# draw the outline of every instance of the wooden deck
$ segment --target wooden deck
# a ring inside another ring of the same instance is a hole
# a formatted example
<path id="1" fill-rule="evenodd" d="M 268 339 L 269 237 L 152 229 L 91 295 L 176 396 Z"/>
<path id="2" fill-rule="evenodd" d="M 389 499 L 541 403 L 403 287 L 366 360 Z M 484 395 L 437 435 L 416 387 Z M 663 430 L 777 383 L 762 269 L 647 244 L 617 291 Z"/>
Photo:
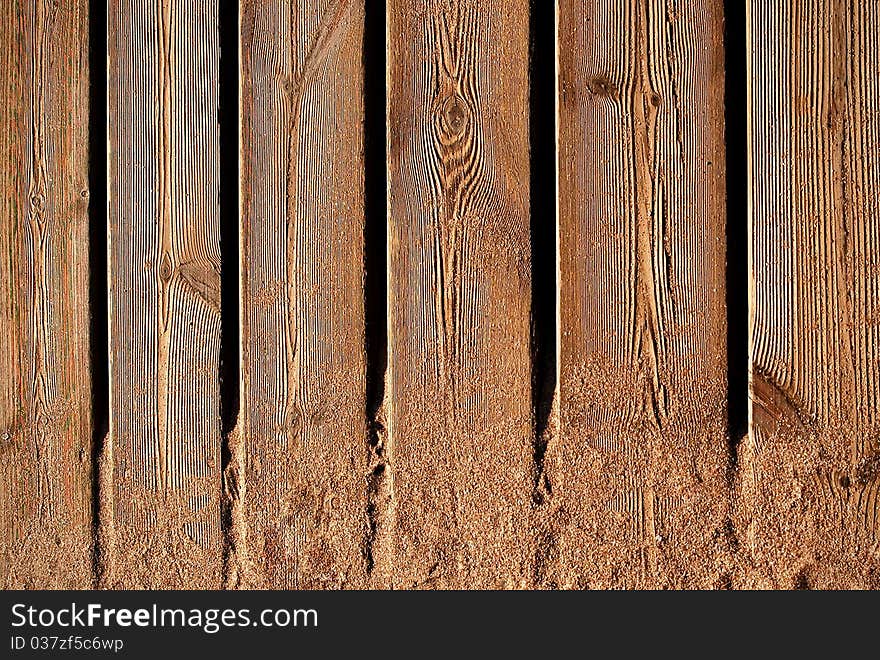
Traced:
<path id="1" fill-rule="evenodd" d="M 0 288 L 0 588 L 466 588 L 879 588 L 880 584 L 880 204 L 880 8 L 864 0 L 749 0 L 744 4 L 686 0 L 383 0 L 109 0 L 106 13 L 88 0 L 10 0 L 0 10 Z"/>

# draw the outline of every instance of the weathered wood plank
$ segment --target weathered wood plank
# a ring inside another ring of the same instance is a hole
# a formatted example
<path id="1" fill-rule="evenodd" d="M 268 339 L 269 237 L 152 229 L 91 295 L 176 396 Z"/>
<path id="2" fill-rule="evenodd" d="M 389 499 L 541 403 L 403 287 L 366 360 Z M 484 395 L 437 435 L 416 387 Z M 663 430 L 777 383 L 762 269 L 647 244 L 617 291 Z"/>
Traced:
<path id="1" fill-rule="evenodd" d="M 540 583 L 569 587 L 710 587 L 728 583 L 730 527 L 725 473 L 728 465 L 726 431 L 725 217 L 723 101 L 724 95 L 722 3 L 627 0 L 560 0 L 558 12 L 559 101 L 560 429 L 548 446 L 544 468 L 550 494 L 538 575 Z"/>
<path id="2" fill-rule="evenodd" d="M 381 559 L 394 587 L 518 587 L 530 584 L 532 559 L 529 526 L 533 471 L 529 339 L 531 276 L 529 228 L 528 2 L 392 0 L 388 2 L 389 364 L 386 416 L 388 427 L 386 491 L 394 494 L 384 513 L 391 552 Z"/>
<path id="3" fill-rule="evenodd" d="M 221 570 L 219 401 L 218 397 L 219 305 L 218 136 L 218 19 L 216 2 L 121 0 L 109 3 L 108 30 L 109 72 L 109 235 L 111 431 L 102 470 L 103 579 L 107 586 L 142 587 L 219 587 Z"/>
<path id="4" fill-rule="evenodd" d="M 0 586 L 5 588 L 87 588 L 92 586 L 92 468 L 89 360 L 88 155 L 88 3 L 82 0 L 60 4 L 41 0 L 4 1 L 0 7 L 0 99 L 0 362 Z"/>
<path id="5" fill-rule="evenodd" d="M 231 585 L 267 588 L 345 588 L 366 586 L 367 487 L 368 453 L 365 394 L 364 317 L 363 67 L 362 56 L 364 13 L 363 2 L 316 0 L 305 2 L 244 0 L 241 5 L 242 185 L 242 408 L 234 441 L 236 447 L 230 482 L 238 484 L 234 514 L 235 564 Z"/>
<path id="6" fill-rule="evenodd" d="M 880 13 L 877 3 L 852 0 L 752 0 L 749 5 L 751 236 L 751 426 L 742 461 L 744 496 L 751 521 L 746 541 L 754 565 L 753 584 L 780 587 L 878 587 L 878 492 L 880 481 L 880 367 L 877 361 L 880 270 L 880 167 L 877 162 L 880 91 Z"/>

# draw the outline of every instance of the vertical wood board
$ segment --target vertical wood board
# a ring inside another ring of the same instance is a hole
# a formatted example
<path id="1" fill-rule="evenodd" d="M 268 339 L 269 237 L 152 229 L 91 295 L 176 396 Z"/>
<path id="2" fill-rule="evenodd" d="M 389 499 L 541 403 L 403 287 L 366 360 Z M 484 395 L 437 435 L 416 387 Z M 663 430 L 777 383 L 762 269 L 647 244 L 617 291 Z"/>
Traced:
<path id="1" fill-rule="evenodd" d="M 219 174 L 218 87 L 219 48 L 217 2 L 118 0 L 109 3 L 108 27 L 110 374 L 111 432 L 103 456 L 101 505 L 104 585 L 131 588 L 217 588 L 221 581 L 220 448 L 218 372 L 220 328 Z"/>
<path id="2" fill-rule="evenodd" d="M 89 140 L 88 6 L 85 1 L 58 3 L 41 0 L 4 1 L 0 10 L 0 174 L 0 459 L 0 586 L 5 589 L 91 588 L 92 584 L 92 459 L 89 354 Z"/>
<path id="3" fill-rule="evenodd" d="M 549 586 L 592 588 L 715 587 L 730 581 L 732 532 L 727 484 L 726 392 L 724 70 L 722 3 L 627 0 L 561 0 L 558 7 L 558 136 L 560 296 L 560 429 L 548 446 L 544 467 L 551 496 L 542 537 L 540 581 Z"/>
<path id="4" fill-rule="evenodd" d="M 385 515 L 393 549 L 387 569 L 394 587 L 525 587 L 533 578 L 529 521 L 534 467 L 530 377 L 530 328 L 531 264 L 529 225 L 528 63 L 529 11 L 528 2 L 391 0 L 387 3 L 388 37 L 388 227 L 389 355 L 385 416 L 389 432 L 387 490 L 392 493 Z"/>
<path id="5" fill-rule="evenodd" d="M 242 186 L 242 409 L 235 437 L 236 503 L 233 526 L 239 585 L 266 588 L 345 588 L 366 586 L 368 455 L 365 392 L 364 318 L 363 3 L 355 1 L 259 2 L 246 1 L 241 4 Z"/>
<path id="6" fill-rule="evenodd" d="M 744 451 L 742 485 L 750 522 L 746 545 L 754 566 L 753 583 L 776 587 L 877 588 L 879 571 L 877 554 L 880 476 L 880 369 L 877 362 L 880 253 L 878 138 L 878 105 L 880 101 L 880 11 L 876 3 L 853 0 L 753 0 L 749 4 L 749 141 L 751 241 L 751 425 Z"/>

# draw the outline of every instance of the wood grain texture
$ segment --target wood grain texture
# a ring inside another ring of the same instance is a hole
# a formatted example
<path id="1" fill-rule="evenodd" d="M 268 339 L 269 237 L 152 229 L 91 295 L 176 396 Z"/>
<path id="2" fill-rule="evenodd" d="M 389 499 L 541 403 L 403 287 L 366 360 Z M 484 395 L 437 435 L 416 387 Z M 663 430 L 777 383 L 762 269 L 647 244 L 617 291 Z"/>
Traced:
<path id="1" fill-rule="evenodd" d="M 345 588 L 366 586 L 367 487 L 368 455 L 365 392 L 364 318 L 363 72 L 362 57 L 364 6 L 356 0 L 244 1 L 241 6 L 242 189 L 242 341 L 243 361 L 242 408 L 235 437 L 235 457 L 228 482 L 233 485 L 235 566 L 231 585 L 267 588 Z"/>
<path id="2" fill-rule="evenodd" d="M 529 337 L 531 278 L 529 231 L 528 58 L 528 2 L 461 1 L 388 0 L 389 361 L 385 415 L 388 434 L 386 488 L 384 544 L 391 549 L 379 566 L 394 587 L 523 587 L 532 577 L 529 523 L 533 472 Z"/>
<path id="3" fill-rule="evenodd" d="M 104 582 L 107 586 L 208 588 L 219 586 L 221 565 L 219 401 L 218 397 L 219 305 L 218 134 L 217 118 L 219 53 L 217 3 L 191 0 L 115 0 L 109 3 L 108 30 L 109 70 L 109 240 L 111 429 L 102 466 L 101 501 Z"/>
<path id="4" fill-rule="evenodd" d="M 880 370 L 878 366 L 880 258 L 878 107 L 880 103 L 880 9 L 875 2 L 840 0 L 752 0 L 749 5 L 751 236 L 751 433 L 744 448 L 743 489 L 750 524 L 746 538 L 754 567 L 754 584 L 778 587 L 880 587 L 878 531 L 880 476 Z"/>
<path id="5" fill-rule="evenodd" d="M 544 467 L 549 499 L 541 537 L 539 584 L 564 587 L 716 587 L 730 582 L 732 533 L 725 476 L 727 463 L 726 414 L 725 242 L 723 17 L 721 1 L 561 0 L 558 8 L 560 333 L 560 411 L 558 435 L 549 441 Z"/>
<path id="6" fill-rule="evenodd" d="M 0 584 L 4 588 L 91 588 L 92 472 L 88 310 L 88 107 L 88 10 L 85 0 L 60 4 L 46 0 L 11 0 L 0 5 L 0 164 L 0 389 Z"/>

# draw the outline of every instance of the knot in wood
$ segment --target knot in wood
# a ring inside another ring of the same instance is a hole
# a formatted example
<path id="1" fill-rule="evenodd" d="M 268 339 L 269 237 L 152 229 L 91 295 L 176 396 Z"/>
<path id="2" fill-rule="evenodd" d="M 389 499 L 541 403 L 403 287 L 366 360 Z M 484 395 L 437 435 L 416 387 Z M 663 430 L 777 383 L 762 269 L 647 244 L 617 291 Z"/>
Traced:
<path id="1" fill-rule="evenodd" d="M 441 109 L 441 125 L 444 130 L 444 132 L 452 136 L 457 136 L 464 132 L 468 122 L 468 108 L 463 98 L 457 94 L 450 94 L 443 103 Z"/>
<path id="2" fill-rule="evenodd" d="M 173 265 L 169 254 L 167 252 L 163 254 L 160 264 L 159 271 L 159 276 L 162 282 L 167 284 L 171 280 L 173 273 Z"/>
<path id="3" fill-rule="evenodd" d="M 41 214 L 44 210 L 46 198 L 45 193 L 41 190 L 34 192 L 31 196 L 30 201 L 32 209 Z"/>
<path id="4" fill-rule="evenodd" d="M 588 81 L 587 85 L 591 93 L 598 96 L 603 96 L 616 97 L 617 93 L 617 86 L 606 76 L 602 75 L 598 75 Z"/>

